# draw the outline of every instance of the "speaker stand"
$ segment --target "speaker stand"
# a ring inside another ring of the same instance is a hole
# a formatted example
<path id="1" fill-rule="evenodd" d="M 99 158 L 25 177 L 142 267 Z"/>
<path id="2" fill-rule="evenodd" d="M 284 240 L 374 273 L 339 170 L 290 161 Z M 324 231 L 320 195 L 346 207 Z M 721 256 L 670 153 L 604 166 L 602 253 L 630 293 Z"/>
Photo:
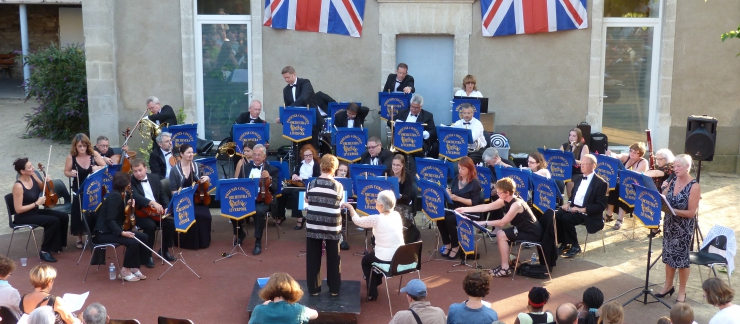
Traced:
<path id="1" fill-rule="evenodd" d="M 700 250 L 703 239 L 703 235 L 700 229 L 698 220 L 699 214 L 697 209 L 697 215 L 695 216 L 694 233 L 694 239 L 692 240 L 690 250 L 694 250 L 695 246 L 697 252 Z M 700 183 L 701 164 L 702 162 L 700 159 L 696 168 L 696 179 L 697 183 Z"/>

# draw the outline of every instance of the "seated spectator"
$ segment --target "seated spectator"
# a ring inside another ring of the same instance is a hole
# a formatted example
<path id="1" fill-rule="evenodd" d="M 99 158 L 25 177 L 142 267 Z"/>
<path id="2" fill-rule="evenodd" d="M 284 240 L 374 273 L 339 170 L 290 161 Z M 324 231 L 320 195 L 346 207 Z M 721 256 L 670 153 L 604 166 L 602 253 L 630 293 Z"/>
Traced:
<path id="1" fill-rule="evenodd" d="M 705 296 L 706 301 L 710 304 L 719 308 L 719 312 L 709 321 L 709 324 L 734 323 L 740 323 L 740 306 L 732 304 L 732 301 L 734 297 L 734 290 L 726 283 L 721 279 L 715 277 L 705 280 L 702 286 Z"/>
<path id="2" fill-rule="evenodd" d="M 515 324 L 542 324 L 551 323 L 555 320 L 553 314 L 549 312 L 543 312 L 544 305 L 549 301 L 550 294 L 544 287 L 534 287 L 529 291 L 528 298 L 527 313 L 519 313 L 514 323 Z"/>
<path id="3" fill-rule="evenodd" d="M 30 315 L 26 323 L 31 324 L 55 324 L 55 314 L 51 306 L 43 306 L 35 309 Z"/>
<path id="4" fill-rule="evenodd" d="M 669 317 L 665 316 L 662 317 L 658 319 L 657 324 L 672 324 L 671 319 Z"/>
<path id="5" fill-rule="evenodd" d="M 444 312 L 441 308 L 432 306 L 430 302 L 426 300 L 427 292 L 427 288 L 423 281 L 417 279 L 413 279 L 407 283 L 408 284 L 399 291 L 405 293 L 409 304 L 409 309 L 400 311 L 392 318 L 389 324 L 413 324 L 417 323 L 414 314 L 420 319 L 421 323 L 428 324 L 444 324 L 447 320 Z"/>
<path id="6" fill-rule="evenodd" d="M 55 268 L 46 264 L 41 264 L 32 268 L 29 274 L 31 283 L 34 287 L 34 291 L 23 296 L 20 302 L 20 311 L 28 315 L 37 308 L 44 306 L 50 306 L 53 310 L 56 321 L 51 323 L 62 323 L 70 324 L 79 323 L 79 320 L 71 313 L 66 311 L 63 300 L 50 294 L 54 284 L 57 273 Z"/>
<path id="7" fill-rule="evenodd" d="M 564 303 L 559 306 L 556 310 L 556 324 L 574 324 L 578 323 L 578 310 L 573 304 L 569 303 Z"/>
<path id="8" fill-rule="evenodd" d="M 336 171 L 334 177 L 337 178 L 347 178 L 349 175 L 349 166 L 347 162 L 341 161 L 340 160 L 339 166 Z"/>
<path id="9" fill-rule="evenodd" d="M 20 297 L 18 290 L 11 286 L 8 279 L 15 269 L 15 264 L 13 260 L 5 256 L 0 255 L 0 306 L 8 307 L 18 318 L 22 315 L 19 307 Z"/>
<path id="10" fill-rule="evenodd" d="M 107 314 L 106 308 L 101 304 L 96 302 L 88 306 L 85 310 L 83 314 L 83 319 L 85 324 L 107 324 L 110 320 Z"/>
<path id="11" fill-rule="evenodd" d="M 288 273 L 278 272 L 272 275 L 264 288 L 260 291 L 259 296 L 265 301 L 263 304 L 256 306 L 249 321 L 250 324 L 263 323 L 305 323 L 318 317 L 317 311 L 297 303 L 304 294 L 300 286 Z"/>
<path id="12" fill-rule="evenodd" d="M 598 324 L 623 324 L 624 316 L 624 311 L 623 307 L 619 304 L 615 302 L 611 302 L 606 304 L 602 307 L 602 312 L 601 310 L 602 315 L 599 319 Z"/>
<path id="13" fill-rule="evenodd" d="M 576 305 L 579 311 L 578 314 L 578 324 L 597 324 L 600 316 L 597 310 L 602 306 L 604 298 L 602 291 L 597 288 L 592 286 L 584 291 L 582 301 Z"/>
<path id="14" fill-rule="evenodd" d="M 467 274 L 463 282 L 463 288 L 468 298 L 465 302 L 450 305 L 448 312 L 447 324 L 465 323 L 468 324 L 483 323 L 487 324 L 498 320 L 498 316 L 496 311 L 491 309 L 489 305 L 484 304 L 483 299 L 490 291 L 491 275 L 483 271 L 474 271 Z"/>
<path id="15" fill-rule="evenodd" d="M 670 313 L 670 317 L 671 323 L 676 324 L 697 324 L 694 321 L 694 315 L 693 310 L 688 304 L 679 302 L 674 305 L 671 309 Z M 738 323 L 732 321 L 737 319 L 737 317 L 733 318 L 729 318 L 727 321 L 717 322 L 718 323 Z M 715 324 L 715 323 L 710 320 L 710 324 Z"/>

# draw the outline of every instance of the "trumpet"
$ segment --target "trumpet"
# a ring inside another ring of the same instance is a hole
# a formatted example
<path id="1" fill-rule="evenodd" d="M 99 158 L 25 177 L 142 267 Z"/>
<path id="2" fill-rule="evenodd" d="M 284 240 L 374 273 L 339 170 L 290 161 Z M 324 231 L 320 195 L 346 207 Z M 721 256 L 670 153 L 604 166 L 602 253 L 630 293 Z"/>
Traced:
<path id="1" fill-rule="evenodd" d="M 240 157 L 244 156 L 240 153 L 236 152 L 236 143 L 234 142 L 229 142 L 225 144 L 220 146 L 218 150 L 220 151 L 217 155 L 219 154 L 223 154 L 229 156 L 230 158 L 236 155 Z"/>

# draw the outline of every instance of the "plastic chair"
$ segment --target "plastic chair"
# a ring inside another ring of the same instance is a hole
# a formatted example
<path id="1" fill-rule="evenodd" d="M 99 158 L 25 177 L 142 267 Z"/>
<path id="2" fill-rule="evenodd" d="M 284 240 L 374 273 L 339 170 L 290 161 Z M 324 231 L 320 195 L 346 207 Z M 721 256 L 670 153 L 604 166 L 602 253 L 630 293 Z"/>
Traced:
<path id="1" fill-rule="evenodd" d="M 14 312 L 9 309 L 9 308 L 4 306 L 0 306 L 0 318 L 2 319 L 2 323 L 5 324 L 5 323 L 10 324 L 17 324 L 17 323 L 19 319 Z"/>
<path id="2" fill-rule="evenodd" d="M 158 324 L 194 324 L 194 322 L 188 319 L 181 319 L 159 316 L 158 319 Z"/>
<path id="3" fill-rule="evenodd" d="M 399 285 L 399 296 L 401 287 L 403 275 L 409 273 L 416 272 L 420 280 L 421 279 L 420 274 L 422 246 L 422 241 L 402 245 L 396 250 L 392 259 L 390 265 L 381 263 L 373 263 L 370 275 L 370 282 L 374 272 L 384 276 L 391 318 L 393 315 L 388 285 L 388 279 L 396 276 L 400 276 Z M 369 288 L 368 290 L 368 297 L 369 295 Z"/>
<path id="4" fill-rule="evenodd" d="M 101 249 L 105 250 L 109 247 L 113 249 L 114 254 L 116 258 L 116 264 L 119 270 L 121 268 L 116 249 L 121 244 L 113 243 L 95 243 L 92 238 L 91 231 L 87 220 L 86 213 L 82 213 L 81 216 L 84 227 L 85 233 L 85 247 L 89 243 L 91 247 L 91 255 L 90 260 L 88 264 L 83 282 L 85 282 L 92 260 L 95 250 Z M 83 249 L 77 263 L 78 266 L 85 249 Z M 120 282 L 124 283 L 123 277 Z M 98 264 L 98 271 L 101 265 Z"/>
<path id="5" fill-rule="evenodd" d="M 107 323 L 110 324 L 142 324 L 136 319 L 112 319 Z"/>
<path id="6" fill-rule="evenodd" d="M 735 241 L 733 229 L 722 226 L 714 226 L 710 230 L 705 239 L 699 252 L 689 252 L 690 263 L 698 266 L 706 266 L 717 276 L 715 265 L 723 265 L 729 268 L 727 270 L 728 282 L 731 284 L 728 255 L 734 255 L 736 251 L 736 244 L 731 244 Z M 703 282 L 703 277 L 700 270 L 699 272 L 701 281 Z"/>
<path id="7" fill-rule="evenodd" d="M 14 234 L 17 230 L 27 229 L 31 231 L 29 231 L 29 236 L 27 242 L 26 251 L 30 242 L 30 238 L 33 237 L 34 242 L 38 255 L 39 251 L 38 246 L 36 240 L 34 230 L 40 226 L 31 224 L 25 225 L 18 225 L 14 224 L 13 220 L 16 215 L 16 213 L 14 209 L 12 193 L 4 196 L 8 215 L 9 226 L 12 230 L 11 237 L 6 254 L 6 256 L 9 254 L 11 247 Z"/>

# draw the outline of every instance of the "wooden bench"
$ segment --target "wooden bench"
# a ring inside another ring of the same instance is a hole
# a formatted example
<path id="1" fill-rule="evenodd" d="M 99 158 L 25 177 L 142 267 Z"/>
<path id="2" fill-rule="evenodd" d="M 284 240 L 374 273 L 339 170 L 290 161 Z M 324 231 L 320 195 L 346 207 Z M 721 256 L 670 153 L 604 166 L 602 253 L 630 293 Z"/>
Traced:
<path id="1" fill-rule="evenodd" d="M 4 74 L 6 70 L 10 78 L 12 78 L 12 69 L 15 63 L 15 55 L 11 54 L 0 54 L 0 71 L 2 71 L 4 76 Z"/>

